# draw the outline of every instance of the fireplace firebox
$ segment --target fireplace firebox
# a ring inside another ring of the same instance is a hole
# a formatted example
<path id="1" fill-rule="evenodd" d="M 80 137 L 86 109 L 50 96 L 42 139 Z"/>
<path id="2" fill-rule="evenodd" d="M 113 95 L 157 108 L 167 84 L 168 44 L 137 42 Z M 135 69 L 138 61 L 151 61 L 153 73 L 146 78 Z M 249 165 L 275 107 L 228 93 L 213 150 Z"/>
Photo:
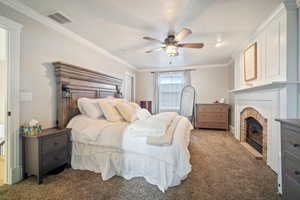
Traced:
<path id="1" fill-rule="evenodd" d="M 255 119 L 252 117 L 248 117 L 246 120 L 246 142 L 250 145 L 260 153 L 262 154 L 263 148 L 263 128 L 261 124 Z"/>

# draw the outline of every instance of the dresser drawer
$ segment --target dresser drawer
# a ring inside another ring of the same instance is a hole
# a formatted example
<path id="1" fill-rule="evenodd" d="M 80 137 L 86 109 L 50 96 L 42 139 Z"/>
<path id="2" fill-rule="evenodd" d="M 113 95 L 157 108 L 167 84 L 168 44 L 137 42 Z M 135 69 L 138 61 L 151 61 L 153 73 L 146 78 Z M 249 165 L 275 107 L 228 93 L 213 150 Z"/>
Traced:
<path id="1" fill-rule="evenodd" d="M 300 158 L 300 133 L 299 133 L 295 131 L 290 129 L 286 129 L 285 133 L 284 140 L 285 151 L 289 152 Z"/>
<path id="2" fill-rule="evenodd" d="M 285 169 L 284 174 L 292 179 L 298 184 L 300 185 L 300 158 L 295 157 L 289 153 L 287 152 L 285 152 L 285 156 L 284 161 Z M 300 188 L 299 189 L 300 191 Z"/>
<path id="3" fill-rule="evenodd" d="M 222 112 L 227 113 L 228 109 L 228 106 L 220 105 L 198 105 L 197 110 L 198 108 L 198 112 Z"/>
<path id="4" fill-rule="evenodd" d="M 228 127 L 227 123 L 217 122 L 197 122 L 197 128 L 212 128 L 223 129 L 227 129 Z"/>
<path id="5" fill-rule="evenodd" d="M 52 152 L 50 152 L 44 155 L 43 156 L 42 166 L 43 170 L 44 173 L 56 168 L 61 165 L 67 162 L 67 148 L 66 146 L 62 148 Z"/>
<path id="6" fill-rule="evenodd" d="M 284 199 L 289 200 L 299 200 L 300 198 L 300 185 L 295 182 L 294 180 L 289 177 L 286 177 L 285 186 Z"/>
<path id="7" fill-rule="evenodd" d="M 229 116 L 225 113 L 201 113 L 199 117 L 197 117 L 197 120 L 200 122 L 227 122 L 227 116 Z"/>
<path id="8" fill-rule="evenodd" d="M 49 152 L 51 152 L 62 148 L 67 146 L 68 140 L 68 136 L 65 134 L 60 134 L 62 135 L 51 136 L 53 137 L 48 137 L 43 140 L 42 146 L 43 152 L 41 153 L 45 154 Z"/>

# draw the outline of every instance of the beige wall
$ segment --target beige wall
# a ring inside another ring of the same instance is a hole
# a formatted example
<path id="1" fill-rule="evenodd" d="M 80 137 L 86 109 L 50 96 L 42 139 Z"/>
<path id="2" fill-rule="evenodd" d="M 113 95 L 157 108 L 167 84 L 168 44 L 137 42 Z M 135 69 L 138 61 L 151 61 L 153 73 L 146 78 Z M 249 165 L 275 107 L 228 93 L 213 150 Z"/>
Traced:
<path id="1" fill-rule="evenodd" d="M 21 91 L 32 93 L 32 101 L 26 102 L 21 102 L 21 123 L 25 122 L 33 118 L 40 120 L 44 127 L 51 127 L 55 125 L 56 117 L 56 85 L 53 67 L 50 62 L 57 61 L 61 61 L 86 67 L 90 69 L 106 73 L 120 78 L 124 77 L 126 71 L 132 72 L 132 70 L 116 61 L 104 56 L 99 53 L 37 22 L 19 13 L 0 3 L 0 12 L 3 16 L 11 19 L 24 26 L 21 35 L 21 76 L 20 80 L 21 86 Z"/>
<path id="2" fill-rule="evenodd" d="M 228 67 L 215 67 L 211 67 L 201 68 L 200 66 L 197 70 L 191 72 L 191 83 L 195 88 L 197 93 L 196 102 L 199 103 L 210 103 L 221 98 L 225 98 L 226 102 L 229 103 L 228 94 L 229 87 L 228 76 Z M 137 72 L 137 101 L 144 100 L 153 100 L 153 75 L 149 72 Z"/>

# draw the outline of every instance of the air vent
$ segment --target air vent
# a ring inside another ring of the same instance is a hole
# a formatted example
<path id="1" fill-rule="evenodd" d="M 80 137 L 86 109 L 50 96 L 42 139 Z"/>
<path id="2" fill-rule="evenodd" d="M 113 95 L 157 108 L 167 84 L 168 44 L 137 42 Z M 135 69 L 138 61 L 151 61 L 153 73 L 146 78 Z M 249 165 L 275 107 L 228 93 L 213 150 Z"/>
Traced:
<path id="1" fill-rule="evenodd" d="M 57 22 L 61 24 L 71 23 L 71 20 L 67 17 L 61 13 L 60 12 L 57 12 L 47 15 L 48 17 Z"/>

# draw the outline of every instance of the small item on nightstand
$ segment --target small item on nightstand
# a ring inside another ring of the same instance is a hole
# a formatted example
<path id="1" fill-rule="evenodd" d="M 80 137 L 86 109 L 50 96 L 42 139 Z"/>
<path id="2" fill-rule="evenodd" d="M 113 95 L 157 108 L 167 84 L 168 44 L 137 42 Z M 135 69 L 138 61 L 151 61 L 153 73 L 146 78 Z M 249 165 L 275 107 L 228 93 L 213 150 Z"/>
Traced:
<path id="1" fill-rule="evenodd" d="M 33 136 L 38 135 L 42 132 L 42 127 L 37 120 L 33 119 L 27 124 L 23 125 L 22 124 L 20 128 L 21 134 L 29 136 Z"/>

